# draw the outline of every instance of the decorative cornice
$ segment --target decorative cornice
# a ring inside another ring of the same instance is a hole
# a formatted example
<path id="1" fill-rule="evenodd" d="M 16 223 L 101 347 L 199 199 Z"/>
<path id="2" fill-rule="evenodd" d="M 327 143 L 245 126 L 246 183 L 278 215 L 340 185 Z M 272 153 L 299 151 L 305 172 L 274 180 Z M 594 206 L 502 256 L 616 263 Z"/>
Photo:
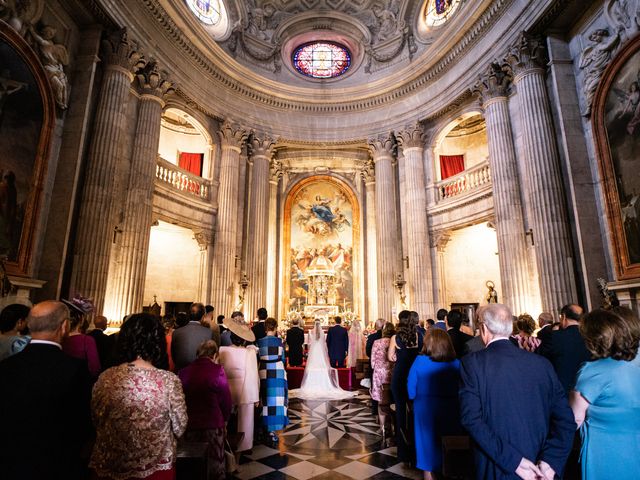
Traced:
<path id="1" fill-rule="evenodd" d="M 435 64 L 419 76 L 405 84 L 381 94 L 348 102 L 324 102 L 304 103 L 279 97 L 262 92 L 240 82 L 235 78 L 222 71 L 197 48 L 184 34 L 157 0 L 141 0 L 142 4 L 148 9 L 159 27 L 163 29 L 170 40 L 188 56 L 206 73 L 211 75 L 213 82 L 241 97 L 249 98 L 256 102 L 272 108 L 308 113 L 329 113 L 334 114 L 382 107 L 387 104 L 396 102 L 405 96 L 410 95 L 432 84 L 434 80 L 443 75 L 452 68 L 468 49 L 474 46 L 491 28 L 515 0 L 495 0 L 480 16 L 457 43 Z"/>
<path id="2" fill-rule="evenodd" d="M 491 99 L 499 97 L 507 97 L 510 92 L 510 88 L 512 80 L 512 73 L 509 64 L 500 64 L 494 61 L 488 68 L 487 73 L 480 77 L 478 82 L 475 85 L 472 90 L 484 104 Z"/>

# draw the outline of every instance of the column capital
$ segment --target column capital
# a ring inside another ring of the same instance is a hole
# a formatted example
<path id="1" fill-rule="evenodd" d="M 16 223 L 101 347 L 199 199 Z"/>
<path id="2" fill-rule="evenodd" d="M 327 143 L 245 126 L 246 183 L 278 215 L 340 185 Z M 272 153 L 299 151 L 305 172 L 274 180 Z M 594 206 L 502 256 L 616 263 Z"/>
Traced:
<path id="1" fill-rule="evenodd" d="M 473 93 L 477 95 L 484 105 L 492 99 L 509 96 L 513 77 L 510 65 L 504 63 L 492 62 L 485 74 L 481 76 L 472 89 Z"/>
<path id="2" fill-rule="evenodd" d="M 258 136 L 254 133 L 252 133 L 248 141 L 249 153 L 251 157 L 266 157 L 269 161 L 274 151 L 275 141 L 268 136 Z"/>
<path id="3" fill-rule="evenodd" d="M 221 148 L 230 148 L 235 149 L 239 152 L 241 151 L 247 137 L 247 132 L 243 128 L 233 125 L 226 120 L 222 125 L 218 133 L 221 141 Z"/>
<path id="4" fill-rule="evenodd" d="M 422 126 L 418 121 L 415 124 L 400 131 L 395 135 L 403 151 L 406 151 L 413 148 L 418 148 L 423 149 L 425 142 L 425 134 Z"/>
<path id="5" fill-rule="evenodd" d="M 369 140 L 368 142 L 370 151 L 374 162 L 384 158 L 389 158 L 393 159 L 397 149 L 396 139 L 390 134 L 380 136 Z"/>
<path id="6" fill-rule="evenodd" d="M 436 248 L 438 252 L 445 252 L 446 246 L 450 240 L 451 236 L 450 232 L 446 231 L 441 231 L 439 232 L 435 232 L 431 235 L 430 240 L 430 244 L 431 248 Z"/>
<path id="7" fill-rule="evenodd" d="M 209 246 L 213 245 L 214 235 L 213 231 L 205 230 L 198 230 L 194 232 L 194 238 L 198 244 L 201 251 L 207 250 Z"/>
<path id="8" fill-rule="evenodd" d="M 536 36 L 523 32 L 514 46 L 511 47 L 505 59 L 512 69 L 514 74 L 514 83 L 517 83 L 520 77 L 525 73 L 536 70 L 544 70 L 546 67 L 546 57 L 545 52 L 546 48 L 543 40 L 540 36 Z"/>
<path id="9" fill-rule="evenodd" d="M 375 181 L 375 165 L 373 159 L 368 159 L 362 166 L 360 172 L 361 177 L 364 181 L 366 186 L 374 185 Z"/>
<path id="10" fill-rule="evenodd" d="M 120 69 L 127 72 L 133 81 L 133 74 L 146 65 L 146 61 L 142 53 L 138 51 L 138 45 L 129 39 L 127 29 L 123 28 L 107 35 L 103 38 L 101 47 L 102 53 L 102 57 L 108 66 L 113 68 Z"/>
<path id="11" fill-rule="evenodd" d="M 166 71 L 161 71 L 156 61 L 152 59 L 136 73 L 136 85 L 140 94 L 154 97 L 162 103 L 164 103 L 165 96 L 175 91 L 174 83 L 168 79 L 168 75 Z"/>
<path id="12" fill-rule="evenodd" d="M 277 183 L 284 175 L 286 170 L 286 167 L 281 160 L 273 158 L 270 161 L 270 181 Z"/>

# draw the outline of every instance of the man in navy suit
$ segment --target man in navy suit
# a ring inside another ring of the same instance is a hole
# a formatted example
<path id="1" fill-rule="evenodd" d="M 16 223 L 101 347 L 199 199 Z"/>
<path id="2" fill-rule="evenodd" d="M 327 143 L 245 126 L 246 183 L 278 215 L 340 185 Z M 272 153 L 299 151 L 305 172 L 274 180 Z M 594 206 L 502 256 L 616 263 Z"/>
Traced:
<path id="1" fill-rule="evenodd" d="M 518 348 L 509 339 L 512 329 L 512 314 L 506 306 L 499 304 L 491 304 L 484 308 L 480 315 L 480 333 L 486 346 L 483 350 L 466 355 L 461 362 L 461 384 L 460 393 L 461 423 L 466 428 L 474 442 L 476 473 L 477 479 L 530 479 L 543 478 L 552 480 L 556 474 L 561 476 L 572 445 L 576 424 L 562 387 L 551 365 L 546 359 Z"/>
<path id="2" fill-rule="evenodd" d="M 0 363 L 0 411 L 3 415 L 0 439 L 0 463 L 2 480 L 78 480 L 86 477 L 81 451 L 91 437 L 90 397 L 91 393 L 91 381 L 86 363 L 66 355 L 62 351 L 61 344 L 69 329 L 69 310 L 63 303 L 55 301 L 45 301 L 34 306 L 26 320 L 33 339 L 25 349 Z"/>
<path id="3" fill-rule="evenodd" d="M 349 343 L 347 330 L 341 326 L 341 318 L 337 315 L 335 318 L 335 325 L 328 329 L 326 341 L 327 343 L 329 358 L 332 367 L 341 368 L 345 368 L 345 359 L 347 355 Z"/>
<path id="4" fill-rule="evenodd" d="M 575 385 L 577 374 L 583 363 L 591 360 L 591 354 L 587 349 L 583 338 L 579 330 L 580 321 L 584 311 L 579 305 L 569 304 L 562 307 L 560 314 L 560 323 L 561 329 L 557 331 L 552 331 L 550 336 L 543 341 L 535 352 L 546 357 L 552 364 L 567 396 Z"/>

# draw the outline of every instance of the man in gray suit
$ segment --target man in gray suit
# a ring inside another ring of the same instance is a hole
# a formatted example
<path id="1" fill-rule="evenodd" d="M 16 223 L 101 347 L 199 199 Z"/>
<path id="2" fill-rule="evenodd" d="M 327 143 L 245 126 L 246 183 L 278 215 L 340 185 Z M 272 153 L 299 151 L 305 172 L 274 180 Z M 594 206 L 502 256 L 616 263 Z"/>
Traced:
<path id="1" fill-rule="evenodd" d="M 205 314 L 205 306 L 201 303 L 193 303 L 190 307 L 189 322 L 188 324 L 175 330 L 172 335 L 171 348 L 171 352 L 175 367 L 175 372 L 185 367 L 196 359 L 196 353 L 199 346 L 203 341 L 212 339 L 212 330 L 202 325 L 201 321 Z"/>

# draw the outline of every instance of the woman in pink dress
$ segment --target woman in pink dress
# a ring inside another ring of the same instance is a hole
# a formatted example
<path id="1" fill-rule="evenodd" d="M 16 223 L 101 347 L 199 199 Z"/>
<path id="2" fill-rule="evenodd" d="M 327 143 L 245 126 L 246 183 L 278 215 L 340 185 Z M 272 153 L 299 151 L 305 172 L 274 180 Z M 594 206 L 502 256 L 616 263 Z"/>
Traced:
<path id="1" fill-rule="evenodd" d="M 70 315 L 70 332 L 63 342 L 62 348 L 65 353 L 70 356 L 87 362 L 87 366 L 90 374 L 95 381 L 101 372 L 101 366 L 95 340 L 90 336 L 85 334 L 88 327 L 88 323 L 86 315 L 93 311 L 94 307 L 91 301 L 80 296 L 76 296 L 71 301 L 61 300 L 69 307 Z"/>
<path id="2" fill-rule="evenodd" d="M 388 361 L 388 351 L 391 337 L 396 333 L 394 325 L 388 321 L 382 329 L 382 337 L 373 343 L 371 358 L 371 363 L 373 371 L 372 378 L 372 386 L 370 390 L 371 399 L 378 401 L 379 406 L 378 413 L 382 430 L 383 438 L 391 423 L 388 420 L 388 413 L 390 401 L 390 385 L 393 366 L 393 362 Z M 386 383 L 387 386 L 383 388 Z"/>

